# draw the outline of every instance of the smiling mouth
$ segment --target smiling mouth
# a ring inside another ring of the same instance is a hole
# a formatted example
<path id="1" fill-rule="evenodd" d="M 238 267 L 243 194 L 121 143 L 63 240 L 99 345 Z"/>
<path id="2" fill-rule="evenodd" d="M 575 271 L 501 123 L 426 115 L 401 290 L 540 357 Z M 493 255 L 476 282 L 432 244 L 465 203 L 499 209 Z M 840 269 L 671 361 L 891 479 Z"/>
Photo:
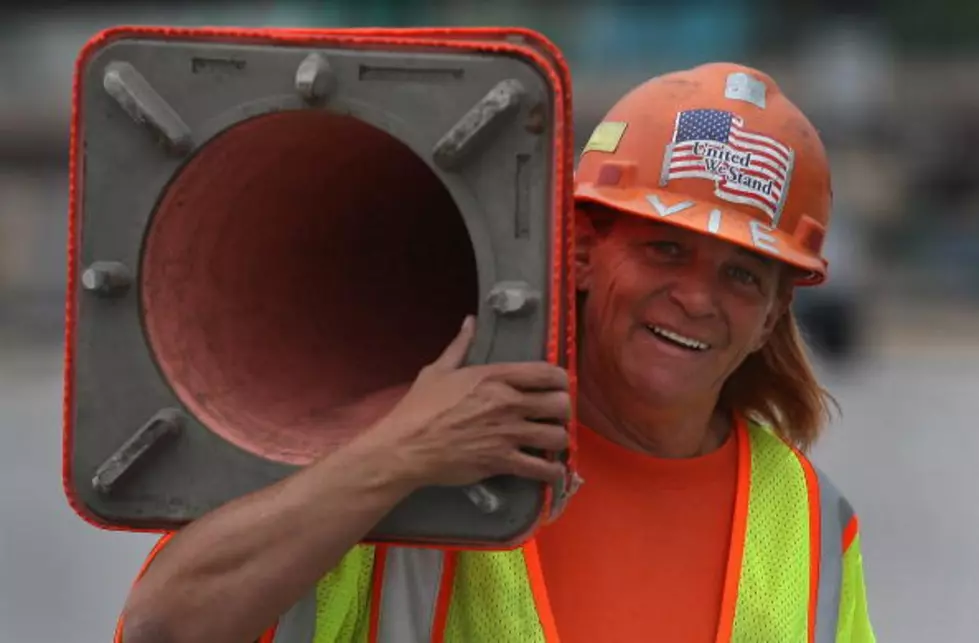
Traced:
<path id="1" fill-rule="evenodd" d="M 680 334 L 670 330 L 654 325 L 645 325 L 646 329 L 658 338 L 679 347 L 689 350 L 699 352 L 705 351 L 711 348 L 709 344 Z"/>

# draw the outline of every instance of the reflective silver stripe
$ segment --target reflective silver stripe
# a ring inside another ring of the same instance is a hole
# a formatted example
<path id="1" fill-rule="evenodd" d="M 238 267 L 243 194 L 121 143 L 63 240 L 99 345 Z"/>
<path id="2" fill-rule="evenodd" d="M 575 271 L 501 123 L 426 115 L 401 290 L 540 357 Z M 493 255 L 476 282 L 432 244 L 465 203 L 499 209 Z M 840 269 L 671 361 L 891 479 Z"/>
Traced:
<path id="1" fill-rule="evenodd" d="M 430 643 L 444 562 L 444 555 L 442 551 L 389 546 L 386 555 L 379 618 L 377 643 Z M 315 635 L 317 599 L 315 588 L 280 618 L 273 643 L 312 643 Z"/>
<path id="2" fill-rule="evenodd" d="M 378 643 L 430 643 L 444 562 L 444 553 L 436 550 L 390 546 L 387 551 L 379 612 Z"/>
<path id="3" fill-rule="evenodd" d="M 280 618 L 273 641 L 273 643 L 312 643 L 315 635 L 316 615 L 316 593 L 315 589 L 305 596 Z"/>
<path id="4" fill-rule="evenodd" d="M 820 503 L 820 564 L 817 594 L 815 633 L 815 643 L 835 643 L 839 613 L 842 581 L 843 533 L 854 514 L 853 508 L 827 476 L 814 466 L 818 479 Z"/>

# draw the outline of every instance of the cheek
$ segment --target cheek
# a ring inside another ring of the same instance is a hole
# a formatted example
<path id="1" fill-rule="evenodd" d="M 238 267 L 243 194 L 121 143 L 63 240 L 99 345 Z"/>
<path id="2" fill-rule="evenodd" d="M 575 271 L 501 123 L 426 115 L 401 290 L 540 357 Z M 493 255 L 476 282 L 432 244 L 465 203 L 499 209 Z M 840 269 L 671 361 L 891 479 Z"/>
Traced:
<path id="1" fill-rule="evenodd" d="M 615 311 L 621 307 L 616 280 L 611 279 L 607 281 L 597 281 L 594 288 L 590 291 L 587 302 L 587 323 L 595 335 L 606 337 L 617 316 Z"/>
<path id="2" fill-rule="evenodd" d="M 632 264 L 618 257 L 613 257 L 602 263 L 602 269 L 596 271 L 589 295 L 589 313 L 593 323 L 605 330 L 620 324 L 631 324 L 632 312 L 642 295 L 642 277 Z"/>
<path id="3" fill-rule="evenodd" d="M 734 341 L 732 342 L 738 353 L 746 353 L 756 350 L 765 336 L 768 317 L 771 306 L 766 303 L 747 303 L 738 301 L 728 307 L 728 317 Z"/>

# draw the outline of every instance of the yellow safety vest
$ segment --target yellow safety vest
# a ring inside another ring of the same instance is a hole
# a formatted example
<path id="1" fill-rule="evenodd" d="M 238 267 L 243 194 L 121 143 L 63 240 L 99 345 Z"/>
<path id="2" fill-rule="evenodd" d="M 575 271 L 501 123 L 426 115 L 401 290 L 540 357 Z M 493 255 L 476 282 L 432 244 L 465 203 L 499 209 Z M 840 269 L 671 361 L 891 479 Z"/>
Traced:
<path id="1" fill-rule="evenodd" d="M 824 474 L 766 427 L 739 422 L 738 477 L 734 523 L 716 643 L 873 643 L 875 639 L 868 615 L 857 519 L 850 505 Z M 357 545 L 261 639 L 259 643 L 558 643 L 560 636 L 551 609 L 535 540 L 505 552 L 455 551 L 397 546 Z M 636 632 L 636 641 L 658 641 L 655 631 Z M 165 536 L 146 560 L 144 571 L 170 536 Z M 120 622 L 117 627 L 116 643 L 123 643 Z"/>
<path id="2" fill-rule="evenodd" d="M 856 516 L 846 499 L 805 457 L 761 425 L 739 424 L 739 472 L 735 516 L 717 643 L 872 643 L 874 637 L 868 616 Z M 557 643 L 560 638 L 551 610 L 535 541 L 531 541 L 516 549 L 502 552 L 450 551 L 394 546 L 356 546 L 307 597 L 286 614 L 264 640 L 281 643 Z M 636 641 L 656 641 L 656 631 L 637 632 Z"/>

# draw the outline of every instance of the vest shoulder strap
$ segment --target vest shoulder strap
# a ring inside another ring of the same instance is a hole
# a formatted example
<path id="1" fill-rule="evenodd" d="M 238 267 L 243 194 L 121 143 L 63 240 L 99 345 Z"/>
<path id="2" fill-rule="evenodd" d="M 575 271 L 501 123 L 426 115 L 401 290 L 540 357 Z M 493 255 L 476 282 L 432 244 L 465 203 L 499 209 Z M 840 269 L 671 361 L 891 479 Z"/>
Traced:
<path id="1" fill-rule="evenodd" d="M 772 595 L 763 600 L 770 604 L 763 622 L 751 599 L 739 600 L 738 611 L 744 633 L 763 627 L 778 627 L 783 634 L 801 631 L 803 614 L 813 643 L 836 643 L 843 575 L 844 536 L 854 516 L 854 509 L 827 475 L 812 464 L 807 457 L 789 445 L 765 426 L 751 425 L 749 429 L 752 449 L 751 496 L 741 583 L 743 589 L 752 578 L 759 582 L 752 585 L 770 588 Z M 797 604 L 801 604 L 804 589 L 808 610 L 793 609 L 789 602 L 794 595 Z"/>
<path id="2" fill-rule="evenodd" d="M 733 618 L 722 620 L 722 626 L 730 622 L 730 642 L 737 643 L 759 640 L 784 641 L 807 641 L 810 624 L 812 540 L 810 530 L 812 490 L 801 459 L 786 443 L 766 427 L 749 424 L 747 433 L 749 452 L 747 471 L 741 470 L 738 476 L 747 476 L 747 485 L 739 482 L 729 575 L 738 579 L 736 592 L 729 598 L 734 601 Z M 736 543 L 743 547 L 739 553 Z"/>

